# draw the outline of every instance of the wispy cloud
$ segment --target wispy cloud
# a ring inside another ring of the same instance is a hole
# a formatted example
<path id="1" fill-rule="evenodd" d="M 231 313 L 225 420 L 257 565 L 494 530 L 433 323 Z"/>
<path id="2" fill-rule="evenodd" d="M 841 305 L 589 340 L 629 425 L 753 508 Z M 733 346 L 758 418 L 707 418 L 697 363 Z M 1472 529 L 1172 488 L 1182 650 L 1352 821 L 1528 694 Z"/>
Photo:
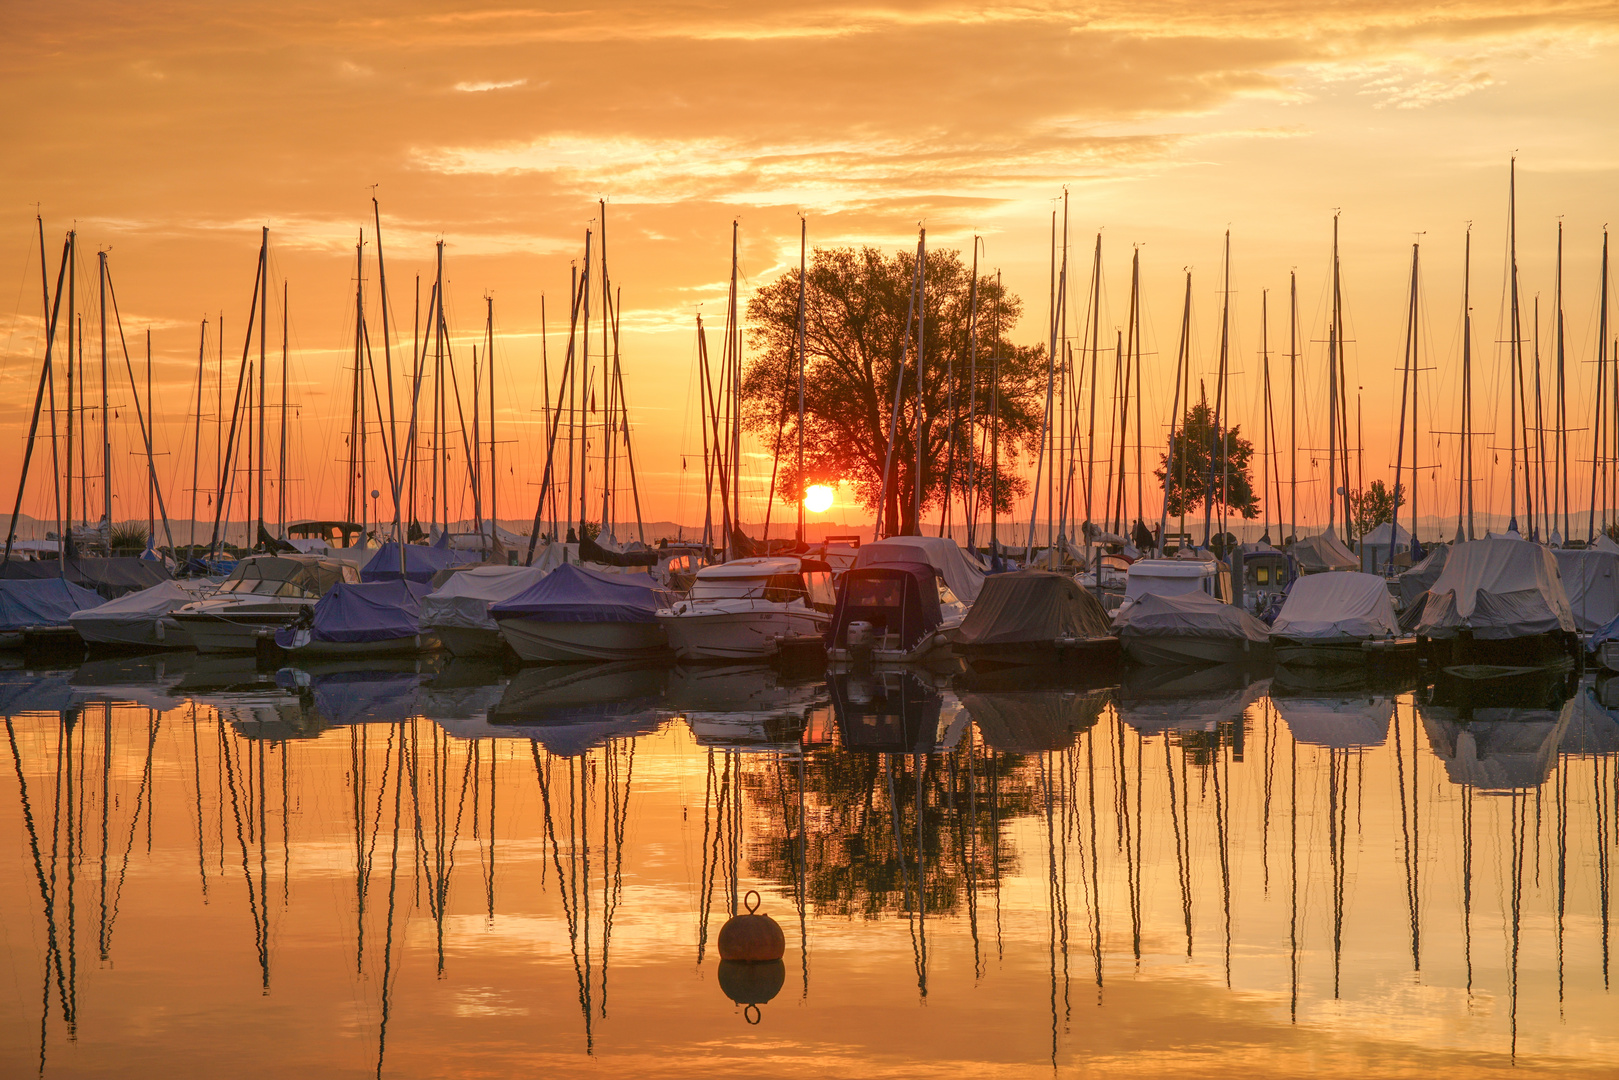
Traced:
<path id="1" fill-rule="evenodd" d="M 467 93 L 479 93 L 525 86 L 528 82 L 527 77 L 504 81 L 464 81 L 456 83 L 453 88 L 455 91 Z"/>

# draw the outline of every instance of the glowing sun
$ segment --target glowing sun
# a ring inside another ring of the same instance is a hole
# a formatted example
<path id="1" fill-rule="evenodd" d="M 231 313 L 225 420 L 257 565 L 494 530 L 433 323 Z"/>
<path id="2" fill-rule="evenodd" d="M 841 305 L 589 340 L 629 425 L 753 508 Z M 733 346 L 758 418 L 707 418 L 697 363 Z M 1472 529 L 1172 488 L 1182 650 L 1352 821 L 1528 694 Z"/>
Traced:
<path id="1" fill-rule="evenodd" d="M 835 493 L 833 487 L 826 485 L 819 484 L 808 487 L 804 499 L 804 504 L 807 510 L 814 513 L 823 513 L 830 509 L 833 504 Z"/>

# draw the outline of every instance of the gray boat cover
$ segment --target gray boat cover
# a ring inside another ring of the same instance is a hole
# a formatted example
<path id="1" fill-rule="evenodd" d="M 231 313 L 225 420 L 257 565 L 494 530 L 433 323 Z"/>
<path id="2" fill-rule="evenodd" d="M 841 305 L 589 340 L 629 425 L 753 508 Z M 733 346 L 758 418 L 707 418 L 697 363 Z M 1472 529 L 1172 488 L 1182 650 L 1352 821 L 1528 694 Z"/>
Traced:
<path id="1" fill-rule="evenodd" d="M 454 573 L 444 584 L 421 601 L 421 625 L 424 629 L 447 628 L 498 630 L 498 623 L 487 613 L 491 604 L 511 598 L 539 581 L 549 571 L 547 567 L 495 566 L 474 567 Z"/>
<path id="2" fill-rule="evenodd" d="M 1439 578 L 1432 587 L 1416 632 L 1420 635 L 1440 639 L 1453 638 L 1460 629 L 1469 629 L 1480 640 L 1501 640 L 1575 629 L 1575 621 L 1551 551 L 1537 543 L 1507 538 L 1492 538 L 1455 545 Z"/>
<path id="3" fill-rule="evenodd" d="M 1300 539 L 1288 547 L 1287 551 L 1294 559 L 1301 573 L 1308 574 L 1329 571 L 1357 571 L 1361 568 L 1359 560 L 1334 533 L 1329 531 L 1316 536 Z"/>
<path id="4" fill-rule="evenodd" d="M 1345 749 L 1381 746 L 1386 741 L 1394 708 L 1393 698 L 1383 696 L 1364 697 L 1346 696 L 1308 698 L 1272 696 L 1272 703 L 1287 725 L 1294 740 L 1299 744 L 1338 749 Z"/>
<path id="5" fill-rule="evenodd" d="M 1259 644 L 1268 643 L 1269 630 L 1262 622 L 1242 609 L 1199 591 L 1166 596 L 1150 593 L 1141 596 L 1117 619 L 1114 628 L 1120 639 L 1169 637 L 1232 640 L 1244 639 Z"/>
<path id="6" fill-rule="evenodd" d="M 204 598 L 213 586 L 205 582 L 165 580 L 155 585 L 94 607 L 76 611 L 68 619 L 86 641 L 107 644 L 146 644 L 164 637 L 155 633 L 155 627 L 164 617 L 178 607 Z M 178 632 L 178 625 L 171 620 L 164 623 L 166 632 Z M 191 641 L 188 634 L 180 639 L 185 643 Z"/>
<path id="7" fill-rule="evenodd" d="M 1595 632 L 1619 615 L 1619 553 L 1598 549 L 1571 550 L 1554 548 L 1553 553 L 1578 633 L 1587 634 Z"/>
<path id="8" fill-rule="evenodd" d="M 1111 636 L 1107 617 L 1099 602 L 1068 576 L 1043 570 L 1027 570 L 989 576 L 961 624 L 957 643 L 964 646 L 1051 642 L 1060 637 L 1091 638 Z"/>
<path id="9" fill-rule="evenodd" d="M 1271 629 L 1271 637 L 1297 641 L 1361 640 L 1396 636 L 1400 633 L 1388 588 L 1383 577 L 1366 573 L 1338 571 L 1305 576 L 1294 584 Z"/>
<path id="10" fill-rule="evenodd" d="M 946 537 L 896 536 L 878 540 L 860 547 L 854 564 L 856 568 L 902 563 L 916 563 L 933 566 L 957 598 L 968 605 L 976 602 L 986 578 L 984 571 L 954 540 Z"/>
<path id="11" fill-rule="evenodd" d="M 1401 609 L 1406 610 L 1421 601 L 1438 579 L 1448 560 L 1450 546 L 1438 545 L 1419 563 L 1394 578 L 1394 587 L 1399 599 Z"/>

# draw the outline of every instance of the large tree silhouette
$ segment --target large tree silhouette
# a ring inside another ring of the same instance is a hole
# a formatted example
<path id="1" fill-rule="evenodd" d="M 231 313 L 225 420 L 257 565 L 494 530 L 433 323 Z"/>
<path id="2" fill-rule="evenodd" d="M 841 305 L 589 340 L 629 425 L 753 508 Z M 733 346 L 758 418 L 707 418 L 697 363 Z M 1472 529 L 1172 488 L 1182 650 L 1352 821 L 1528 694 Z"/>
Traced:
<path id="1" fill-rule="evenodd" d="M 866 509 L 874 511 L 881 496 L 897 370 L 903 361 L 916 262 L 914 251 L 888 256 L 876 248 L 815 249 L 806 280 L 805 475 L 796 469 L 798 380 L 797 349 L 799 275 L 796 269 L 757 292 L 747 306 L 752 359 L 743 381 L 746 423 L 772 448 L 781 447 L 778 491 L 785 502 L 794 503 L 809 483 L 843 481 Z M 994 275 L 979 276 L 976 379 L 970 381 L 971 272 L 956 251 L 934 250 L 926 255 L 924 304 L 922 506 L 940 508 L 949 477 L 954 500 L 974 471 L 984 517 L 992 496 L 1005 514 L 1027 485 L 1013 468 L 1039 437 L 1047 369 L 1044 347 L 1019 347 L 1004 340 L 1021 315 L 1021 301 L 997 285 Z M 913 510 L 917 423 L 915 326 L 910 356 L 904 375 L 894 447 L 892 481 L 883 518 L 888 534 L 919 531 Z M 999 356 L 999 470 L 990 476 L 989 443 L 997 349 Z"/>

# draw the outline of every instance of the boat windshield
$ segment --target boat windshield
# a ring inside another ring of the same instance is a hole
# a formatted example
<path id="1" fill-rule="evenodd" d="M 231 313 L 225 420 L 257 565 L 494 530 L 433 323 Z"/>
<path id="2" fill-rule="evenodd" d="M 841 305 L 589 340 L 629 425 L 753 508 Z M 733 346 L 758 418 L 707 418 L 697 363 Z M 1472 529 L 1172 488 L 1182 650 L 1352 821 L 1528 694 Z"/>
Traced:
<path id="1" fill-rule="evenodd" d="M 239 564 L 231 575 L 219 588 L 218 594 L 319 598 L 339 581 L 358 582 L 358 574 L 354 567 L 327 560 L 311 561 L 273 557 L 246 560 Z"/>
<path id="2" fill-rule="evenodd" d="M 802 576 L 797 574 L 781 574 L 759 577 L 741 577 L 697 578 L 688 598 L 695 601 L 729 599 L 762 599 L 770 602 L 785 603 L 806 598 L 806 588 Z"/>

